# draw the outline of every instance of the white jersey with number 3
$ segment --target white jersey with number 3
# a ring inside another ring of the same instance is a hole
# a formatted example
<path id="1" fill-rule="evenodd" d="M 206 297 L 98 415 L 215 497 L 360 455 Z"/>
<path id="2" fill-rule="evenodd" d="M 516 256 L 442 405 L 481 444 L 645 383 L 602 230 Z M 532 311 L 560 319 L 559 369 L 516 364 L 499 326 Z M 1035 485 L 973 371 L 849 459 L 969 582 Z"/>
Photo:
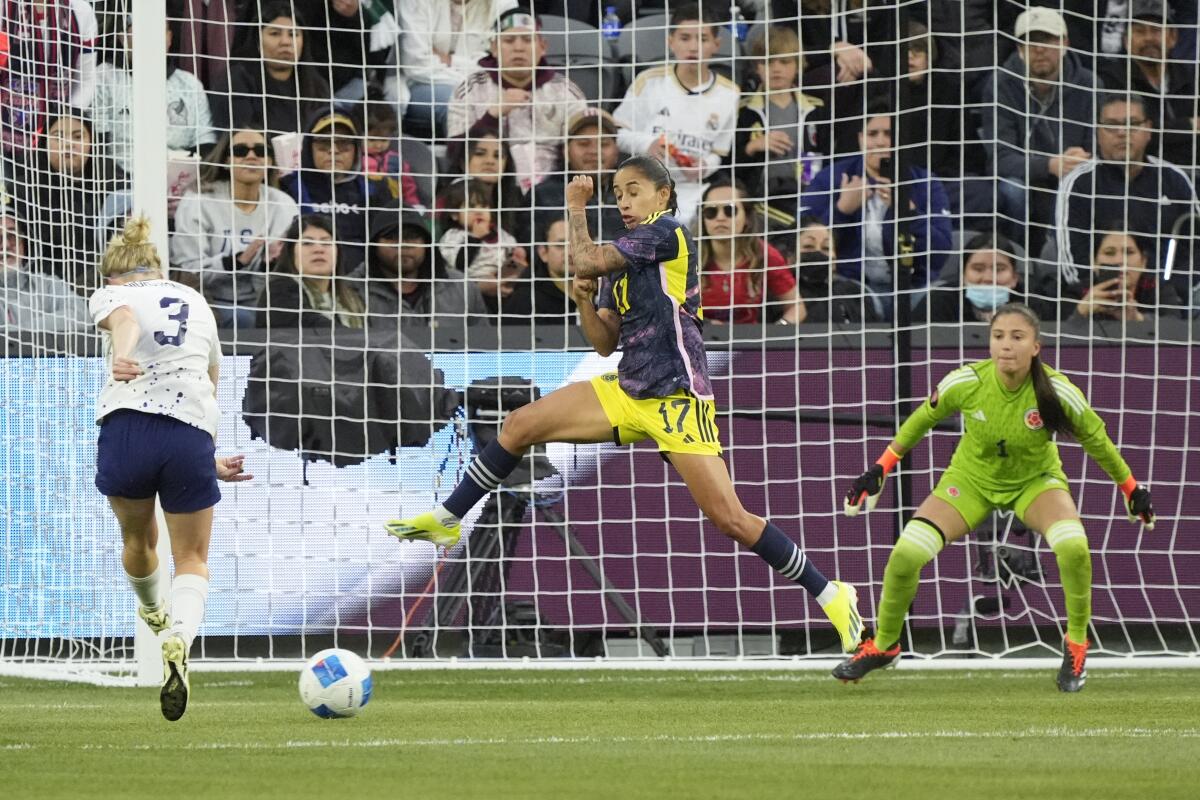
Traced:
<path id="1" fill-rule="evenodd" d="M 90 299 L 90 312 L 97 325 L 120 307 L 127 307 L 134 314 L 140 329 L 140 336 L 130 358 L 138 362 L 143 373 L 132 381 L 119 382 L 112 379 L 113 342 L 109 331 L 102 329 L 106 362 L 109 366 L 109 377 L 97 401 L 96 422 L 119 408 L 172 417 L 202 429 L 215 436 L 220 417 L 208 369 L 220 360 L 221 350 L 214 316 L 203 296 L 191 288 L 169 280 L 156 279 L 106 286 L 96 291 Z"/>

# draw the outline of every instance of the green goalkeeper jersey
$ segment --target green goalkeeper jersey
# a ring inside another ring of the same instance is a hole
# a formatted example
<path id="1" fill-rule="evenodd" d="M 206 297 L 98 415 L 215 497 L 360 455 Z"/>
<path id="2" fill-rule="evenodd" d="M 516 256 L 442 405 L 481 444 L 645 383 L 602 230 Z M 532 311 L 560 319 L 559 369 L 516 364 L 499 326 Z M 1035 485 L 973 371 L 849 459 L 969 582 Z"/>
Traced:
<path id="1" fill-rule="evenodd" d="M 1061 461 L 1053 437 L 1043 427 L 1031 378 L 1027 377 L 1020 387 L 1011 391 L 1005 387 L 990 359 L 965 365 L 948 373 L 931 395 L 903 424 L 895 439 L 907 451 L 916 445 L 937 422 L 958 411 L 963 417 L 964 433 L 949 465 L 969 476 L 978 488 L 987 491 L 1006 491 L 1018 489 L 1044 474 L 1062 475 Z M 1074 432 L 1075 439 L 1118 485 L 1130 476 L 1130 469 L 1107 434 L 1105 424 L 1090 406 L 1081 391 L 1059 372 L 1046 367 L 1047 374 Z"/>

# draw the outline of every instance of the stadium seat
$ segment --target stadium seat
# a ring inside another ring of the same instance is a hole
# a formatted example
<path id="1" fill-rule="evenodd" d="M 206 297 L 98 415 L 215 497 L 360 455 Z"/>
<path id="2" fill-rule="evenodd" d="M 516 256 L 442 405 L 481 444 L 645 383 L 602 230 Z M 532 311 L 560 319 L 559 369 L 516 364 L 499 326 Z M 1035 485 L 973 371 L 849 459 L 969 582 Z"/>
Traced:
<path id="1" fill-rule="evenodd" d="M 438 169 L 434 152 L 426 142 L 410 136 L 400 136 L 400 149 L 401 157 L 407 164 L 411 174 L 417 184 L 418 194 L 423 205 L 430 209 L 434 207 L 435 193 L 435 183 Z"/>
<path id="2" fill-rule="evenodd" d="M 547 48 L 546 63 L 562 69 L 565 75 L 580 88 L 589 100 L 610 103 L 617 101 L 623 94 L 625 84 L 618 70 L 609 65 L 614 55 L 610 42 L 602 37 L 599 30 L 578 20 L 552 15 L 539 16 Z"/>

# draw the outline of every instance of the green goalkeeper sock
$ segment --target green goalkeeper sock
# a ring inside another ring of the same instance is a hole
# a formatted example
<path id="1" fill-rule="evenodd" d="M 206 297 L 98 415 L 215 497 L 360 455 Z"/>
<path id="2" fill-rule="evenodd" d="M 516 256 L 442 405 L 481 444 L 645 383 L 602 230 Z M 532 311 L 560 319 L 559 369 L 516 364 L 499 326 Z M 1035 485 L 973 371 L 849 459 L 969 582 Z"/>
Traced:
<path id="1" fill-rule="evenodd" d="M 1085 531 L 1081 522 L 1077 518 L 1057 521 L 1046 530 L 1045 538 L 1055 555 L 1063 588 L 1067 613 L 1067 636 L 1073 642 L 1080 644 L 1086 642 L 1091 610 L 1091 593 L 1092 571 L 1089 548 Z"/>
<path id="2" fill-rule="evenodd" d="M 917 590 L 921 568 L 937 555 L 945 545 L 944 536 L 936 525 L 926 519 L 914 517 L 905 526 L 890 555 L 884 574 L 883 589 L 879 604 L 875 635 L 875 646 L 882 650 L 889 649 L 899 641 L 902 624 Z"/>

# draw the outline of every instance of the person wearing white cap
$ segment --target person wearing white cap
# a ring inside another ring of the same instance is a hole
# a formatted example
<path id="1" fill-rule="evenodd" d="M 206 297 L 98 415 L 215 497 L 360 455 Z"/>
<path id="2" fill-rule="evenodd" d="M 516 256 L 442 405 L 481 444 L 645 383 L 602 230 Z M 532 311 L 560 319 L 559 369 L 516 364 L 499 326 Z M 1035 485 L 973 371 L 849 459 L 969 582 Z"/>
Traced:
<path id="1" fill-rule="evenodd" d="M 489 56 L 479 61 L 480 70 L 470 75 L 455 91 L 447 116 L 447 132 L 450 137 L 464 137 L 478 126 L 492 130 L 499 129 L 511 152 L 520 187 L 525 192 L 560 167 L 563 125 L 571 115 L 585 108 L 585 98 L 581 90 L 563 74 L 543 64 L 546 46 L 536 19 L 528 10 L 518 7 L 503 13 L 497 20 Z"/>
<path id="2" fill-rule="evenodd" d="M 985 102 L 995 104 L 994 113 L 986 109 L 983 115 L 983 139 L 988 146 L 997 181 L 998 212 L 1009 220 L 1011 238 L 1028 245 L 1028 252 L 1039 252 L 1052 220 L 1057 184 L 1073 169 L 1090 158 L 1095 76 L 1068 53 L 1067 27 L 1060 12 L 1044 7 L 1033 7 L 1023 12 L 1015 22 L 1014 35 L 1018 41 L 1017 49 L 996 72 L 985 94 Z M 1022 229 L 1026 221 L 1030 224 L 1027 231 Z"/>

